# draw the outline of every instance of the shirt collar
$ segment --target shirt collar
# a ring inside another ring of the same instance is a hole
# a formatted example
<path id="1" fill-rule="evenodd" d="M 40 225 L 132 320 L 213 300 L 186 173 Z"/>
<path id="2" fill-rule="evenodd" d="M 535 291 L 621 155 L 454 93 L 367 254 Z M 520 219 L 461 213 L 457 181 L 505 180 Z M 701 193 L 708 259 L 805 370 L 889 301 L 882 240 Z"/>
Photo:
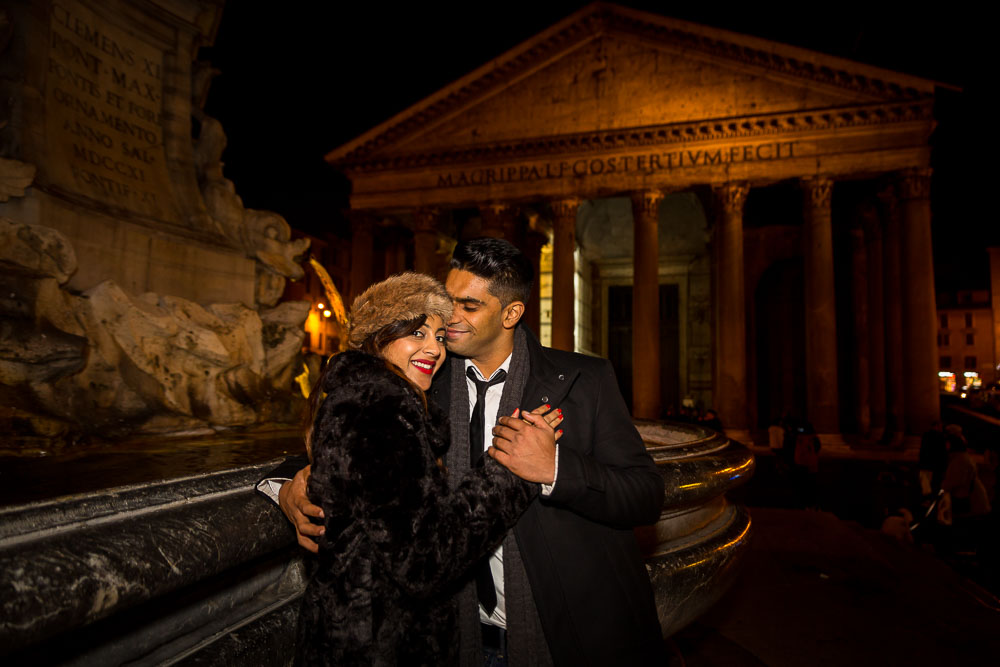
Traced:
<path id="1" fill-rule="evenodd" d="M 469 367 L 473 368 L 476 375 L 482 380 L 492 380 L 497 374 L 501 370 L 509 373 L 509 369 L 513 354 L 513 351 L 493 373 L 490 378 L 484 378 L 481 372 L 469 358 L 465 358 L 465 368 L 468 369 Z"/>

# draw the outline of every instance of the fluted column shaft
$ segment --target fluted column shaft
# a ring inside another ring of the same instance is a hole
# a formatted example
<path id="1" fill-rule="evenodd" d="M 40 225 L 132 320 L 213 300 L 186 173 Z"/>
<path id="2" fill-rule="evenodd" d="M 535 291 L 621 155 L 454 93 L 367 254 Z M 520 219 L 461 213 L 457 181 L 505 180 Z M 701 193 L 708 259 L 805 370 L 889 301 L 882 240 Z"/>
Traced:
<path id="1" fill-rule="evenodd" d="M 881 223 L 877 209 L 869 204 L 862 210 L 862 222 L 864 231 L 867 272 L 868 323 L 867 332 L 869 349 L 870 407 L 871 436 L 875 438 L 881 437 L 885 427 L 886 413 L 885 319 L 884 305 L 883 250 Z"/>
<path id="2" fill-rule="evenodd" d="M 574 280 L 575 270 L 574 261 L 576 218 L 579 200 L 575 199 L 558 200 L 552 203 L 553 221 L 553 250 L 552 347 L 572 352 L 575 348 L 575 299 Z"/>
<path id="3" fill-rule="evenodd" d="M 852 287 L 851 292 L 853 318 L 854 360 L 854 372 L 855 416 L 859 433 L 864 436 L 869 435 L 871 428 L 870 385 L 870 374 L 868 285 L 868 269 L 864 236 L 864 232 L 861 226 L 857 225 L 850 230 L 851 252 Z"/>
<path id="4" fill-rule="evenodd" d="M 658 279 L 659 249 L 658 219 L 659 205 L 664 195 L 657 191 L 634 192 L 631 198 L 634 230 L 634 259 L 632 329 L 633 415 L 638 418 L 659 419 L 661 411 L 659 283 Z"/>
<path id="5" fill-rule="evenodd" d="M 517 209 L 507 204 L 498 202 L 494 202 L 480 207 L 481 221 L 481 232 L 483 236 L 505 239 L 513 243 L 516 241 L 514 237 Z"/>
<path id="6" fill-rule="evenodd" d="M 540 298 L 540 262 L 542 249 L 548 241 L 548 235 L 538 230 L 539 218 L 535 212 L 528 216 L 528 228 L 525 235 L 525 242 L 523 251 L 531 263 L 534 277 L 531 293 L 524 317 L 525 324 L 538 336 L 540 329 L 540 317 L 541 313 Z"/>
<path id="7" fill-rule="evenodd" d="M 440 218 L 440 211 L 432 208 L 421 208 L 414 211 L 414 271 L 438 277 L 437 244 L 438 222 Z"/>
<path id="8" fill-rule="evenodd" d="M 878 193 L 884 220 L 883 253 L 884 262 L 883 269 L 884 285 L 886 392 L 886 433 L 884 439 L 888 442 L 901 438 L 905 427 L 904 410 L 903 349 L 901 343 L 903 332 L 901 295 L 902 289 L 902 278 L 900 258 L 901 242 L 901 225 L 895 187 L 889 187 Z"/>
<path id="9" fill-rule="evenodd" d="M 350 293 L 347 305 L 349 308 L 353 300 L 357 296 L 372 283 L 374 244 L 373 228 L 374 220 L 371 216 L 363 212 L 351 212 L 350 218 L 352 229 L 351 250 Z"/>
<path id="10" fill-rule="evenodd" d="M 730 183 L 715 189 L 721 214 L 718 231 L 718 277 L 717 294 L 718 304 L 717 371 L 716 406 L 724 426 L 730 432 L 747 430 L 747 388 L 746 319 L 743 218 L 744 205 L 749 189 L 748 183 Z"/>
<path id="11" fill-rule="evenodd" d="M 819 433 L 839 433 L 838 404 L 838 383 L 836 337 L 836 321 L 831 206 L 833 181 L 827 178 L 803 179 L 804 197 L 804 270 L 807 406 L 808 419 Z"/>
<path id="12" fill-rule="evenodd" d="M 930 190 L 931 169 L 912 169 L 903 173 L 900 182 L 903 225 L 901 263 L 906 280 L 903 284 L 903 329 L 905 412 L 908 433 L 922 434 L 940 417 L 936 340 L 936 316 L 931 230 Z"/>

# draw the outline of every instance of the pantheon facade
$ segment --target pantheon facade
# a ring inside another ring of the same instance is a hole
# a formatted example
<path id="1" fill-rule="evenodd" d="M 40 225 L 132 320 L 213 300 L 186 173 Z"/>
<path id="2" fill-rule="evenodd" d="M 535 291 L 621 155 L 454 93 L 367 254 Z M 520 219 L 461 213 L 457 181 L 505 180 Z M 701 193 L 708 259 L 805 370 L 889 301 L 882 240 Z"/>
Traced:
<path id="1" fill-rule="evenodd" d="M 538 263 L 543 245 L 551 242 L 551 301 L 544 301 L 553 346 L 611 357 L 636 418 L 661 418 L 686 401 L 717 410 L 729 435 L 740 438 L 785 414 L 809 421 L 831 445 L 846 434 L 887 441 L 922 432 L 939 416 L 929 192 L 935 82 L 769 41 L 610 5 L 598 4 L 585 8 L 327 155 L 351 180 L 352 231 L 348 292 L 353 295 L 388 270 L 410 268 L 440 275 L 455 237 L 491 235 L 510 239 Z M 529 325 L 539 326 L 538 294 L 529 305 Z"/>

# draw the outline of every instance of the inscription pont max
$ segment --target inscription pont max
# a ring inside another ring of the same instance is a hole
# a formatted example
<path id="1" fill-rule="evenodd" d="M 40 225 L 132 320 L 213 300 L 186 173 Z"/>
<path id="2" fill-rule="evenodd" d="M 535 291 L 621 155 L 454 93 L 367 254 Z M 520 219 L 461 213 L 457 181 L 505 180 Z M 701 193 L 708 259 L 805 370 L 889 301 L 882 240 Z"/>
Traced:
<path id="1" fill-rule="evenodd" d="M 160 218 L 164 216 L 169 179 L 165 158 L 161 113 L 163 98 L 163 54 L 137 37 L 99 17 L 80 3 L 63 0 L 51 6 L 49 47 L 46 65 L 46 124 L 49 163 L 40 166 L 52 184 L 87 197 L 146 216 Z"/>

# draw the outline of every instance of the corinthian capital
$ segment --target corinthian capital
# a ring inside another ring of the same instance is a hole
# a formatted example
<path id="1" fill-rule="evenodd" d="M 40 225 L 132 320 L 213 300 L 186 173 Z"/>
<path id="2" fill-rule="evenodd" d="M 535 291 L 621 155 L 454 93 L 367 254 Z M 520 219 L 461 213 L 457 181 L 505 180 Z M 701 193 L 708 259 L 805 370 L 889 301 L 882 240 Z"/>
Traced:
<path id="1" fill-rule="evenodd" d="M 820 176 L 801 179 L 801 183 L 806 196 L 805 201 L 805 205 L 810 208 L 817 209 L 829 209 L 831 205 L 833 187 L 834 181 L 827 177 Z"/>
<path id="2" fill-rule="evenodd" d="M 553 200 L 550 204 L 554 220 L 571 220 L 575 222 L 580 200 L 576 198 L 566 198 L 568 199 Z"/>
<path id="3" fill-rule="evenodd" d="M 647 218 L 657 219 L 659 207 L 660 203 L 664 197 L 664 193 L 657 190 L 647 190 L 643 191 L 632 192 L 630 196 L 632 204 L 633 217 L 638 218 Z"/>
<path id="4" fill-rule="evenodd" d="M 413 213 L 414 232 L 436 232 L 438 228 L 438 223 L 441 216 L 440 210 L 436 208 L 417 208 Z"/>
<path id="5" fill-rule="evenodd" d="M 744 205 L 750 189 L 749 183 L 745 182 L 731 182 L 720 185 L 713 186 L 714 193 L 726 214 L 737 214 L 742 215 Z"/>
<path id="6" fill-rule="evenodd" d="M 931 174 L 932 172 L 931 168 L 907 169 L 900 173 L 898 180 L 899 190 L 900 197 L 905 200 L 916 199 L 928 199 L 930 195 Z"/>

